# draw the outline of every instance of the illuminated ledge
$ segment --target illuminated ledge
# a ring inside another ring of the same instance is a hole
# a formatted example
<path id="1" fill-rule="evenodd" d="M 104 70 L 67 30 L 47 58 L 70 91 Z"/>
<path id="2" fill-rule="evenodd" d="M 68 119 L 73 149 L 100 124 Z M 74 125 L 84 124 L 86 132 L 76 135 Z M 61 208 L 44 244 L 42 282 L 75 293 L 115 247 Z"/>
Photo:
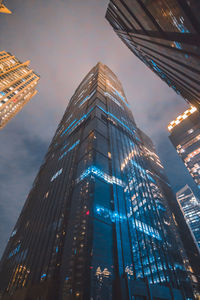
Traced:
<path id="1" fill-rule="evenodd" d="M 196 111 L 197 111 L 197 108 L 192 106 L 191 108 L 187 110 L 182 114 L 178 116 L 175 120 L 169 123 L 168 128 L 169 133 L 173 128 L 179 124 L 185 119 L 187 118 Z"/>
<path id="2" fill-rule="evenodd" d="M 12 13 L 5 5 L 1 4 L 0 5 L 0 13 L 12 14 Z"/>

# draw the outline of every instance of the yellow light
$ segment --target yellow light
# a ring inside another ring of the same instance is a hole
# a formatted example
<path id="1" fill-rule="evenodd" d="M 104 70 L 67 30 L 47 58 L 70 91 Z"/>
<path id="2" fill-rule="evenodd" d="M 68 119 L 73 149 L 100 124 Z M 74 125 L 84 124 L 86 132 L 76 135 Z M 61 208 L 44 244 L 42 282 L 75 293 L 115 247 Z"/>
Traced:
<path id="1" fill-rule="evenodd" d="M 191 107 L 191 108 L 187 110 L 182 114 L 178 116 L 175 120 L 171 121 L 168 126 L 168 130 L 171 131 L 175 126 L 179 124 L 185 119 L 189 116 L 196 111 L 197 111 L 197 108 L 192 106 Z"/>
<path id="2" fill-rule="evenodd" d="M 1 4 L 0 5 L 0 13 L 12 14 L 12 13 L 5 5 Z"/>

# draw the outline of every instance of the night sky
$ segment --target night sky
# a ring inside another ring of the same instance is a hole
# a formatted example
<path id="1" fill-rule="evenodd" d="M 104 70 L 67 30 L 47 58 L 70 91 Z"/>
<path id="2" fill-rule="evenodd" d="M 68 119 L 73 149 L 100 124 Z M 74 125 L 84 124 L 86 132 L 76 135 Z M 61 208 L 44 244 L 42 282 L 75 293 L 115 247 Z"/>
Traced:
<path id="1" fill-rule="evenodd" d="M 131 106 L 133 114 L 138 126 L 143 130 L 153 139 L 174 191 L 176 191 L 186 184 L 190 185 L 199 197 L 197 189 L 185 167 L 168 139 L 167 125 L 188 107 L 185 101 L 181 98 L 140 61 L 136 58 L 117 36 L 105 18 L 108 0 L 20 0 L 16 1 L 8 0 L 4 3 L 13 11 L 12 15 L 0 14 L 0 49 L 10 52 L 22 61 L 30 60 L 32 69 L 41 76 L 38 88 L 38 93 L 22 110 L 0 133 L 0 233 L 0 257 L 4 249 L 34 180 L 53 135 L 70 99 L 78 85 L 83 78 L 98 61 L 107 65 L 118 77 L 122 83 L 128 100 Z"/>

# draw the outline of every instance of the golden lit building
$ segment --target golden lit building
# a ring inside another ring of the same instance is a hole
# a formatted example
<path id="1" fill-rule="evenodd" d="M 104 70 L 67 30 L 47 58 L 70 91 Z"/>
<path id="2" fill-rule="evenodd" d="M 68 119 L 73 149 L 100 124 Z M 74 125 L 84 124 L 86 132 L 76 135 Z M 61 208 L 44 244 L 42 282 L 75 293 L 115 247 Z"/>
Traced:
<path id="1" fill-rule="evenodd" d="M 173 121 L 168 125 L 168 130 L 170 133 L 169 137 L 177 152 L 182 159 L 185 165 L 199 188 L 200 188 L 200 113 L 195 107 L 191 107 Z"/>
<path id="2" fill-rule="evenodd" d="M 35 88 L 37 84 L 40 77 L 29 68 L 29 61 L 22 63 L 14 56 L 8 52 L 2 51 L 0 54 L 0 129 L 2 129 L 23 107 L 37 92 Z"/>
<path id="3" fill-rule="evenodd" d="M 0 0 L 0 13 L 12 14 L 10 13 L 12 13 L 6 6 L 2 4 L 2 0 Z"/>

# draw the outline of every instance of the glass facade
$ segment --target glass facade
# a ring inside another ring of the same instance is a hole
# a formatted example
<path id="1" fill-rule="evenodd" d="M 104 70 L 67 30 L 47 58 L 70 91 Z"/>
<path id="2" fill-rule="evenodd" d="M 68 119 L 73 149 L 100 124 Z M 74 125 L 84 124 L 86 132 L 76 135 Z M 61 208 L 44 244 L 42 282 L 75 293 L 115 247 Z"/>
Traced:
<path id="1" fill-rule="evenodd" d="M 200 114 L 195 107 L 191 107 L 190 109 L 186 110 L 183 114 L 179 116 L 173 121 L 169 124 L 168 129 L 170 133 L 169 137 L 177 152 L 183 161 L 188 170 L 190 174 L 193 178 L 199 189 L 200 187 Z"/>
<path id="2" fill-rule="evenodd" d="M 196 198 L 193 192 L 190 187 L 187 185 L 180 190 L 176 193 L 176 197 L 179 204 L 183 212 L 186 221 L 195 239 L 200 251 L 200 203 L 199 199 Z"/>
<path id="3" fill-rule="evenodd" d="M 29 61 L 22 63 L 14 56 L 8 52 L 2 51 L 0 54 L 0 129 L 2 129 L 24 106 L 37 92 L 35 88 L 39 80 L 39 76 L 35 73 L 28 67 Z"/>
<path id="4" fill-rule="evenodd" d="M 177 0 L 110 0 L 106 16 L 107 19 L 117 34 L 133 53 L 141 60 L 155 73 L 179 94 L 183 96 L 191 104 L 199 108 L 200 102 L 199 78 L 200 70 L 200 6 L 199 1 Z"/>
<path id="5" fill-rule="evenodd" d="M 10 299 L 70 300 L 74 299 L 95 300 L 128 299 L 132 300 L 147 299 L 193 299 L 193 292 L 185 261 L 183 262 L 184 251 L 177 232 L 177 227 L 168 206 L 166 189 L 171 190 L 163 171 L 163 167 L 151 141 L 136 125 L 121 84 L 114 73 L 105 65 L 98 63 L 85 77 L 75 92 L 59 125 L 16 225 L 13 230 L 0 265 L 0 285 L 3 300 Z"/>

